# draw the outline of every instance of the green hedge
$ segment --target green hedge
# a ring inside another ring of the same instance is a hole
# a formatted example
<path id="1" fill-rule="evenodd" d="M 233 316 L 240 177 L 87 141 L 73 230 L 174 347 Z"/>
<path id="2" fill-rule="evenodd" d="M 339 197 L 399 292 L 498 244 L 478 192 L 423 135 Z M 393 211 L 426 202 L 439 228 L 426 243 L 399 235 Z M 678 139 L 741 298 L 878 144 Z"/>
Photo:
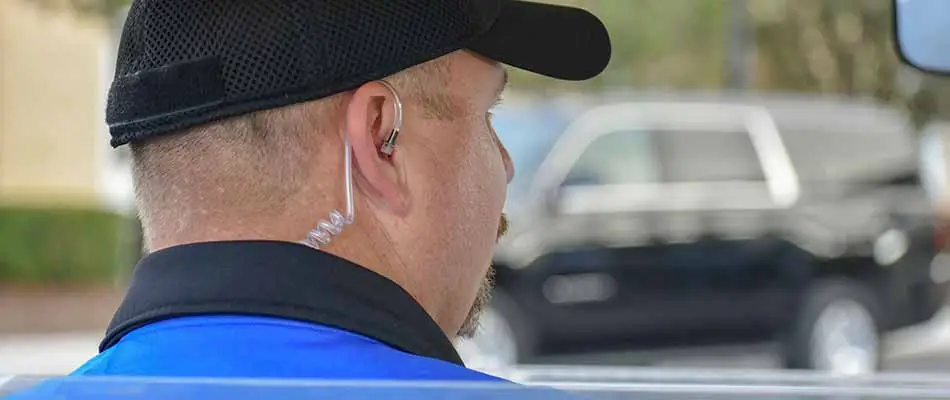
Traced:
<path id="1" fill-rule="evenodd" d="M 134 220 L 110 212 L 90 210 L 17 208 L 5 206 L 0 208 L 0 283 L 106 283 L 125 276 L 136 256 L 136 231 L 133 224 Z"/>

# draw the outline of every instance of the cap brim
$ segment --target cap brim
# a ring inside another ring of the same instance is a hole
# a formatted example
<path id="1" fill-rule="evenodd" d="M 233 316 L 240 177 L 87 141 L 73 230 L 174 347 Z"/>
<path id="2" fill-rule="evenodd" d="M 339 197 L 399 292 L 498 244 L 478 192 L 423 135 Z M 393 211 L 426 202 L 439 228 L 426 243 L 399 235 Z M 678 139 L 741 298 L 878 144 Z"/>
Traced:
<path id="1" fill-rule="evenodd" d="M 466 48 L 501 63 L 557 79 L 576 81 L 589 79 L 598 75 L 606 68 L 611 56 L 611 44 L 607 29 L 599 19 L 588 11 L 578 8 L 514 0 L 500 0 L 500 8 L 498 17 L 490 29 Z"/>

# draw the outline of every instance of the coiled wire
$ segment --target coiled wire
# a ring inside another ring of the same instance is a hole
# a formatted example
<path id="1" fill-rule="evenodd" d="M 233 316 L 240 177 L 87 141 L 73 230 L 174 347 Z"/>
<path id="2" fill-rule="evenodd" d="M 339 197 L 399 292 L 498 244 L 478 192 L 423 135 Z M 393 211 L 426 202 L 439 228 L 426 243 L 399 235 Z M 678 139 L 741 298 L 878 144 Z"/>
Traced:
<path id="1" fill-rule="evenodd" d="M 342 231 L 344 226 L 352 223 L 355 217 L 352 184 L 352 167 L 351 156 L 352 152 L 348 137 L 345 133 L 344 136 L 344 146 L 345 150 L 344 163 L 345 177 L 344 181 L 346 202 L 346 213 L 345 215 L 336 209 L 332 210 L 329 215 L 329 220 L 321 220 L 313 230 L 309 231 L 306 238 L 300 243 L 311 247 L 317 249 L 330 243 L 334 236 L 339 235 Z"/>
<path id="2" fill-rule="evenodd" d="M 344 185 L 346 201 L 345 215 L 336 209 L 332 210 L 329 215 L 329 220 L 321 220 L 313 230 L 309 231 L 305 239 L 298 242 L 319 250 L 321 246 L 327 246 L 334 237 L 340 234 L 345 226 L 351 224 L 355 220 L 354 201 L 352 182 L 352 151 L 348 135 L 343 133 L 345 153 L 344 157 L 345 169 Z M 395 147 L 395 141 L 400 131 L 403 117 L 403 110 L 401 100 L 393 87 L 387 82 L 381 80 L 377 82 L 381 82 L 392 94 L 394 98 L 394 126 L 389 136 L 384 142 L 381 151 L 390 156 Z"/>

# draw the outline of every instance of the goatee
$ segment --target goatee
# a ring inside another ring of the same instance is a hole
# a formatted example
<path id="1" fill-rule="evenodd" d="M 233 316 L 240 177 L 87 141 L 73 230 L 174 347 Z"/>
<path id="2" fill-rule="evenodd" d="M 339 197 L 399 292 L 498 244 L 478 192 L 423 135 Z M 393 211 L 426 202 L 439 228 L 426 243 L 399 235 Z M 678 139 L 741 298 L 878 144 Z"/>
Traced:
<path id="1" fill-rule="evenodd" d="M 469 339 L 473 337 L 477 331 L 478 327 L 478 320 L 481 313 L 489 304 L 491 297 L 491 291 L 494 286 L 495 268 L 490 265 L 486 275 L 477 293 L 472 306 L 458 333 L 458 337 Z M 508 220 L 506 215 L 502 212 L 499 223 L 496 242 L 502 238 L 508 229 Z"/>

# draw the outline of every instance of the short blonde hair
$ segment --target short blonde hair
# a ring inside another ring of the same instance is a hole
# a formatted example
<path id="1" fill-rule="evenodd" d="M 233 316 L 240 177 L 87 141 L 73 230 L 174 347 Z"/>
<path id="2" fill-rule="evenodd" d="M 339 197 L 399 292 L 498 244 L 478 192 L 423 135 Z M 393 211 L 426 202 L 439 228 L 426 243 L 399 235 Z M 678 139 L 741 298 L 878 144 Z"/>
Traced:
<path id="1" fill-rule="evenodd" d="M 311 169 L 300 167 L 311 162 L 319 142 L 313 133 L 325 131 L 329 117 L 343 105 L 342 96 L 338 95 L 310 102 L 257 112 L 216 122 L 182 132 L 130 144 L 135 187 L 135 195 L 147 248 L 150 237 L 176 235 L 184 224 L 180 219 L 187 218 L 190 202 L 199 198 L 226 212 L 282 215 L 287 207 L 286 200 L 297 193 L 311 181 Z M 454 119 L 463 112 L 465 106 L 443 90 L 450 79 L 451 59 L 444 57 L 411 68 L 386 78 L 397 90 L 404 101 L 411 99 L 420 105 L 426 117 L 444 120 Z"/>

